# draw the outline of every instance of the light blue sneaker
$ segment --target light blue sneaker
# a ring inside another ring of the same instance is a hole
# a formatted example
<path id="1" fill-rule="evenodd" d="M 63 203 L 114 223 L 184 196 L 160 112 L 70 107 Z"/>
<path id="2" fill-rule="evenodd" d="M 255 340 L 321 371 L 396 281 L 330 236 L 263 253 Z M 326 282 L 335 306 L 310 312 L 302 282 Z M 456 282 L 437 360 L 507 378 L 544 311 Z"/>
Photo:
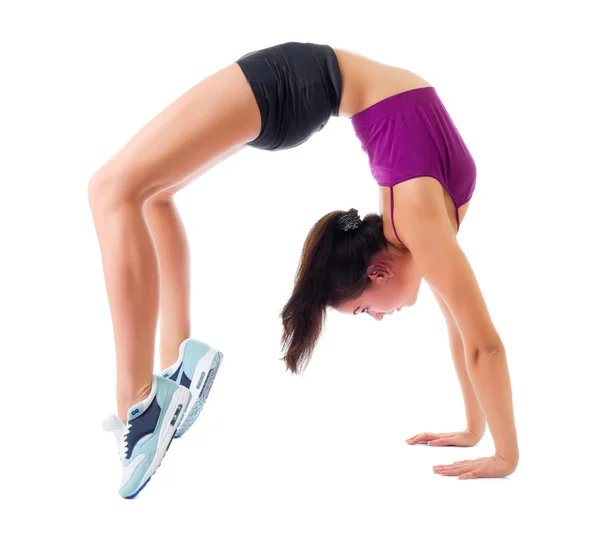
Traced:
<path id="1" fill-rule="evenodd" d="M 160 376 L 153 376 L 152 389 L 148 397 L 130 408 L 127 415 L 128 420 L 126 426 L 115 414 L 109 417 L 102 423 L 105 430 L 113 432 L 116 438 L 123 469 L 123 473 L 119 492 L 122 498 L 132 499 L 143 489 L 162 462 L 176 431 L 183 419 L 183 415 L 190 403 L 191 394 L 188 389 Z"/>
<path id="2" fill-rule="evenodd" d="M 198 417 L 203 407 L 223 358 L 223 354 L 219 351 L 202 342 L 188 338 L 182 342 L 179 348 L 179 356 L 174 365 L 162 371 L 161 375 L 191 390 L 191 400 L 189 409 L 185 411 L 182 423 L 175 435 L 176 439 L 180 437 L 188 430 Z"/>

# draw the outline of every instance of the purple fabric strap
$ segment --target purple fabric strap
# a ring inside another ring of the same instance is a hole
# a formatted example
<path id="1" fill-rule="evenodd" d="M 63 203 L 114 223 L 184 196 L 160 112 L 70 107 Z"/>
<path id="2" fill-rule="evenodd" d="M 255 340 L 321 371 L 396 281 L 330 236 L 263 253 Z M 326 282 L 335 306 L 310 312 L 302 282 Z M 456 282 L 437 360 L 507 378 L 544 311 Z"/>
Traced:
<path id="1" fill-rule="evenodd" d="M 399 241 L 404 245 L 402 241 L 400 239 L 397 233 L 394 221 L 394 204 L 393 187 L 388 187 L 390 188 L 390 192 L 391 212 L 391 217 L 393 229 L 396 236 Z"/>

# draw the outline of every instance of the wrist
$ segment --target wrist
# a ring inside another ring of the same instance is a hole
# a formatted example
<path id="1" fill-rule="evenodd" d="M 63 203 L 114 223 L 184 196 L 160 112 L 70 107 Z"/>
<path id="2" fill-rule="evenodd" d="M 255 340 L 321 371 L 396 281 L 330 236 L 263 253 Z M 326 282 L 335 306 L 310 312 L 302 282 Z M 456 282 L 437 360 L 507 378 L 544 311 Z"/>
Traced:
<path id="1" fill-rule="evenodd" d="M 485 415 L 483 411 L 477 405 L 477 408 L 466 409 L 466 416 L 467 430 L 471 432 L 481 439 L 485 433 L 487 423 Z"/>
<path id="2" fill-rule="evenodd" d="M 517 466 L 519 461 L 519 452 L 517 448 L 512 448 L 508 449 L 496 449 L 496 455 L 506 462 L 510 466 L 515 470 Z"/>
<path id="3" fill-rule="evenodd" d="M 472 441 L 472 445 L 474 445 L 478 444 L 481 440 L 483 436 L 483 432 L 477 432 L 469 428 L 467 428 L 464 432 L 472 437 L 473 443 Z"/>
<path id="4" fill-rule="evenodd" d="M 481 439 L 485 433 L 484 430 L 479 430 L 474 428 L 470 426 L 467 426 L 466 431 L 472 434 L 479 439 Z"/>
<path id="5" fill-rule="evenodd" d="M 485 433 L 486 426 L 485 419 L 482 421 L 473 421 L 467 420 L 467 425 L 466 430 L 474 435 L 480 441 Z"/>

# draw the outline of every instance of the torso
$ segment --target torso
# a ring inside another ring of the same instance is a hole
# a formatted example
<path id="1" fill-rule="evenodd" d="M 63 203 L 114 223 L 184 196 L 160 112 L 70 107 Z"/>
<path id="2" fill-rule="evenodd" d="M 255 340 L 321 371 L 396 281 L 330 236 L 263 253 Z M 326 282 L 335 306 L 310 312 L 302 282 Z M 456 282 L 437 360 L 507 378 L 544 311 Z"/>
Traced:
<path id="1" fill-rule="evenodd" d="M 334 48 L 339 64 L 343 82 L 339 115 L 346 117 L 350 117 L 384 99 L 397 94 L 418 88 L 433 86 L 421 77 L 405 69 L 383 64 L 354 53 Z M 384 224 L 391 224 L 390 211 L 390 192 L 388 187 L 380 187 L 380 211 L 383 216 Z M 444 196 L 447 213 L 454 228 L 458 232 L 453 202 L 448 193 L 444 190 Z M 459 220 L 461 225 L 470 203 L 466 203 L 458 209 Z M 398 246 L 403 246 L 397 239 L 388 237 L 389 242 Z"/>

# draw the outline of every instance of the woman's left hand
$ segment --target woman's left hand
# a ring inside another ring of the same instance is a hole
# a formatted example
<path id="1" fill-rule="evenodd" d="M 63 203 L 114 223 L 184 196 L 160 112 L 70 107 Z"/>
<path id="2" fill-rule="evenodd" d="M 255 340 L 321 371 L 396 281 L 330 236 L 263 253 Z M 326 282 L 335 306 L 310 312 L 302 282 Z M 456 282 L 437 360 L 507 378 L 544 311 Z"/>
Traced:
<path id="1" fill-rule="evenodd" d="M 434 473 L 449 476 L 456 476 L 460 479 L 503 477 L 510 475 L 516 470 L 517 462 L 509 462 L 497 454 L 491 457 L 484 457 L 472 460 L 461 461 L 448 465 L 438 465 L 433 467 Z"/>
<path id="2" fill-rule="evenodd" d="M 426 444 L 430 446 L 453 446 L 470 447 L 475 445 L 481 440 L 481 435 L 478 435 L 468 429 L 463 431 L 443 433 L 424 433 L 418 434 L 406 440 L 409 445 L 422 444 Z"/>

